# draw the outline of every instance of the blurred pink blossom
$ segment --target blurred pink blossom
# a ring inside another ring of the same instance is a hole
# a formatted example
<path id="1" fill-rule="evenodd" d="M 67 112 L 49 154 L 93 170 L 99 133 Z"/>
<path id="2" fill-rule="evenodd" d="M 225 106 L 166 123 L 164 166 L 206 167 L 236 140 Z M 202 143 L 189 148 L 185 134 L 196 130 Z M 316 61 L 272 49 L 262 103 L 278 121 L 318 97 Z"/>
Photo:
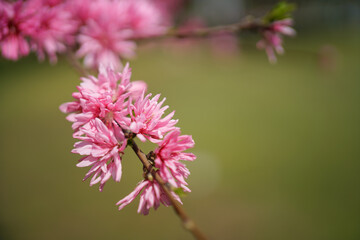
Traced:
<path id="1" fill-rule="evenodd" d="M 83 25 L 92 17 L 95 17 L 95 14 L 100 14 L 100 13 L 97 8 L 93 7 L 94 5 L 101 4 L 100 2 L 105 0 L 65 0 L 66 2 L 65 6 L 66 6 L 67 11 L 71 12 L 74 17 Z"/>
<path id="2" fill-rule="evenodd" d="M 66 10 L 65 5 L 63 4 L 52 2 L 53 7 L 43 6 L 39 8 L 36 15 L 38 23 L 38 27 L 30 34 L 33 44 L 34 49 L 36 50 L 40 59 L 43 60 L 45 56 L 45 52 L 48 54 L 51 62 L 56 62 L 57 58 L 55 53 L 62 53 L 66 51 L 69 46 L 73 45 L 75 41 L 75 36 L 73 35 L 77 32 L 78 25 L 77 21 L 73 18 L 72 14 Z"/>
<path id="3" fill-rule="evenodd" d="M 20 57 L 27 55 L 31 49 L 37 52 L 40 60 L 44 59 L 46 53 L 49 57 L 51 62 L 55 62 L 57 58 L 56 54 L 70 50 L 77 42 L 80 48 L 76 50 L 76 56 L 83 59 L 86 67 L 97 68 L 101 65 L 110 66 L 119 71 L 122 67 L 121 58 L 131 58 L 135 56 L 136 45 L 133 38 L 146 37 L 164 33 L 169 25 L 164 19 L 160 9 L 152 0 L 41 0 L 18 1 L 13 3 L 0 0 L 0 45 L 2 54 L 5 58 L 16 60 Z"/>
<path id="4" fill-rule="evenodd" d="M 61 4 L 65 2 L 67 0 L 42 0 L 43 2 L 43 4 L 53 7 Z"/>
<path id="5" fill-rule="evenodd" d="M 120 58 L 131 58 L 135 56 L 135 52 L 136 44 L 131 38 L 155 35 L 163 32 L 167 29 L 163 24 L 159 10 L 149 1 L 145 0 L 137 0 L 105 1 L 96 1 L 89 6 L 89 15 L 85 25 L 81 27 L 78 39 L 81 48 L 77 51 L 77 57 L 84 57 L 84 63 L 86 67 L 96 68 L 101 64 L 106 66 L 110 65 L 119 70 L 122 66 Z"/>
<path id="6" fill-rule="evenodd" d="M 277 54 L 283 54 L 284 50 L 282 44 L 283 40 L 282 39 L 282 35 L 289 36 L 294 36 L 296 33 L 294 29 L 292 27 L 293 23 L 293 19 L 282 19 L 284 20 L 273 21 L 267 29 L 263 31 L 263 39 L 262 39 L 257 43 L 257 47 L 260 49 L 265 49 L 266 52 L 271 63 L 275 63 L 277 60 L 274 50 L 275 50 Z"/>
<path id="7" fill-rule="evenodd" d="M 0 2 L 0 40 L 1 40 L 3 35 L 7 34 L 7 33 L 9 29 L 7 27 L 8 21 L 8 17 L 5 11 L 5 6 L 3 2 Z"/>
<path id="8" fill-rule="evenodd" d="M 28 55 L 30 51 L 30 47 L 28 41 L 26 40 L 26 36 L 33 32 L 36 25 L 32 18 L 34 14 L 35 9 L 31 7 L 27 7 L 28 3 L 24 3 L 21 1 L 11 3 L 9 2 L 1 1 L 0 4 L 1 23 L 2 25 L 0 37 L 0 43 L 2 55 L 6 58 L 13 60 L 16 60 L 23 56 Z"/>

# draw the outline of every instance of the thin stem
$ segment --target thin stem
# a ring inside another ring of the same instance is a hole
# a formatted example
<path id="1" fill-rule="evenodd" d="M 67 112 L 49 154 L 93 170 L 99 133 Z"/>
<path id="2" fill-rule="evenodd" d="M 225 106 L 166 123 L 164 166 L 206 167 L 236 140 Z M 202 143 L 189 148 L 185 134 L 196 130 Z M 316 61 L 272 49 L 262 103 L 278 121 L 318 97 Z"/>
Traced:
<path id="1" fill-rule="evenodd" d="M 205 240 L 207 239 L 192 219 L 190 218 L 182 207 L 180 203 L 173 197 L 171 187 L 165 180 L 163 180 L 156 170 L 152 167 L 151 163 L 148 160 L 146 156 L 139 148 L 133 139 L 128 139 L 131 143 L 132 148 L 142 163 L 143 165 L 153 177 L 159 184 L 171 202 L 174 210 L 181 220 L 185 229 L 186 229 L 192 233 L 196 239 L 201 240 Z"/>
<path id="2" fill-rule="evenodd" d="M 194 38 L 205 37 L 220 33 L 235 33 L 246 30 L 259 30 L 266 29 L 269 25 L 260 20 L 249 17 L 244 20 L 238 23 L 220 26 L 209 27 L 205 28 L 200 28 L 188 30 L 174 29 L 168 31 L 168 32 L 158 35 L 131 38 L 128 40 L 159 40 L 169 38 Z"/>
<path id="3" fill-rule="evenodd" d="M 81 64 L 77 59 L 72 51 L 71 50 L 66 52 L 66 55 L 69 62 L 74 68 L 81 76 L 88 76 L 89 74 L 89 73 Z"/>

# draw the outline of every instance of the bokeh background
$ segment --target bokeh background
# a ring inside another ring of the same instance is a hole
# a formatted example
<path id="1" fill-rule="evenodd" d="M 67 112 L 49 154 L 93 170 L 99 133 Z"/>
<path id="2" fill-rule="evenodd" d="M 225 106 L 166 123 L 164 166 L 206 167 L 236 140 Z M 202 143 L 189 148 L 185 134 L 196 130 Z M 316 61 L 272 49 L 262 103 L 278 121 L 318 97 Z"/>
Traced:
<path id="1" fill-rule="evenodd" d="M 145 46 L 139 49 L 137 58 L 131 61 L 133 80 L 146 80 L 150 92 L 163 94 L 171 110 L 175 110 L 183 133 L 193 135 L 197 145 L 193 150 L 199 158 L 188 166 L 191 171 L 189 182 L 192 192 L 183 199 L 185 208 L 210 239 L 278 239 L 351 240 L 360 239 L 360 190 L 359 186 L 360 154 L 360 7 L 358 1 L 297 1 L 298 9 L 295 14 L 297 38 L 285 40 L 286 55 L 279 57 L 277 65 L 269 65 L 264 52 L 254 48 L 259 36 L 246 34 L 241 37 L 236 48 L 217 49 L 212 42 L 188 43 L 167 43 L 163 45 Z M 192 239 L 191 235 L 183 230 L 178 219 L 171 208 L 161 207 L 146 217 L 136 214 L 138 200 L 119 212 L 114 204 L 129 193 L 141 179 L 141 164 L 128 149 L 123 161 L 123 175 L 121 183 L 108 182 L 103 193 L 81 181 L 87 169 L 75 168 L 78 156 L 70 153 L 74 142 L 70 125 L 58 109 L 59 104 L 72 100 L 71 95 L 79 81 L 78 75 L 63 58 L 56 66 L 38 62 L 34 55 L 15 62 L 0 60 L 0 239 Z M 188 15 L 199 15 L 213 25 L 236 21 L 249 12 L 261 15 L 276 1 L 198 1 L 193 4 Z M 150 150 L 152 145 L 142 145 L 145 150 Z"/>

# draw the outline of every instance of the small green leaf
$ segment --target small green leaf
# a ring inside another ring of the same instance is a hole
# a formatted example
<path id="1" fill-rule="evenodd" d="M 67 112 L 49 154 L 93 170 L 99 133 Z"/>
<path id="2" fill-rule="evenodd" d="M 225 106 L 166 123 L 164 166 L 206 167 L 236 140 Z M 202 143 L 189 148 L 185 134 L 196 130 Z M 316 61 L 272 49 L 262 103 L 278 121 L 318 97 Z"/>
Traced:
<path id="1" fill-rule="evenodd" d="M 264 21 L 267 23 L 270 23 L 277 20 L 281 20 L 286 18 L 290 18 L 291 16 L 291 12 L 295 10 L 296 9 L 296 5 L 291 3 L 288 3 L 284 1 L 282 2 L 280 2 L 274 6 L 274 8 L 264 17 Z"/>
<path id="2" fill-rule="evenodd" d="M 182 197 L 186 196 L 186 194 L 183 190 L 182 188 L 174 188 L 173 190 L 175 194 L 176 194 L 180 197 Z"/>

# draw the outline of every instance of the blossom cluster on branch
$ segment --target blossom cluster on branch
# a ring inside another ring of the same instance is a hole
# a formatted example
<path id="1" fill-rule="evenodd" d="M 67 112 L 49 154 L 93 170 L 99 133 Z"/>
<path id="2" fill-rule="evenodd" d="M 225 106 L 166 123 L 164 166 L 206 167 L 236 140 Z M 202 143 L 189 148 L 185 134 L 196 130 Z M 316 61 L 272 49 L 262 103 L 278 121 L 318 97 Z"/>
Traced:
<path id="1" fill-rule="evenodd" d="M 179 0 L 164 1 L 156 0 L 33 0 L 12 2 L 0 0 L 0 43 L 2 55 L 7 59 L 16 60 L 29 54 L 31 50 L 36 52 L 41 61 L 47 54 L 51 62 L 56 62 L 58 53 L 63 53 L 68 50 L 75 50 L 77 58 L 84 58 L 84 64 L 88 67 L 96 68 L 101 64 L 111 65 L 119 69 L 122 65 L 119 57 L 132 58 L 135 54 L 136 43 L 130 38 L 151 36 L 164 33 L 172 22 L 170 17 L 174 10 L 174 5 L 179 4 Z"/>
<path id="2" fill-rule="evenodd" d="M 98 190 L 102 191 L 106 182 L 111 178 L 116 182 L 120 181 L 122 173 L 122 161 L 125 149 L 136 137 L 143 142 L 149 141 L 157 145 L 156 149 L 149 154 L 148 160 L 164 181 L 174 189 L 180 188 L 185 192 L 190 192 L 185 180 L 190 173 L 184 164 L 179 160 L 192 161 L 196 159 L 195 154 L 183 152 L 195 145 L 191 135 L 181 135 L 180 130 L 176 125 L 177 121 L 173 119 L 174 112 L 164 115 L 168 106 L 163 106 L 165 98 L 159 102 L 160 94 L 151 98 L 151 94 L 145 95 L 147 85 L 141 81 L 130 81 L 131 70 L 127 64 L 121 73 L 117 72 L 110 68 L 101 67 L 97 78 L 93 76 L 82 78 L 81 84 L 77 87 L 78 91 L 72 94 L 74 101 L 62 104 L 59 109 L 65 113 L 69 113 L 67 120 L 71 121 L 74 132 L 73 137 L 81 141 L 76 142 L 72 152 L 84 156 L 79 160 L 78 167 L 91 167 L 83 180 L 90 178 L 90 186 L 100 183 Z M 141 181 L 132 193 L 117 203 L 121 209 L 132 201 L 143 190 L 140 199 L 139 212 L 146 215 L 151 207 L 157 208 L 162 203 L 167 206 L 172 204 L 157 181 L 147 175 L 149 169 L 145 169 L 144 175 L 145 179 Z M 180 198 L 172 191 L 174 198 L 180 202 Z"/>
<path id="3" fill-rule="evenodd" d="M 211 27 L 187 26 L 186 20 L 176 31 L 172 27 L 176 13 L 180 10 L 186 0 L 52 0 L 18 0 L 14 2 L 0 0 L 0 47 L 2 56 L 8 59 L 15 60 L 27 55 L 32 51 L 36 52 L 40 60 L 44 59 L 47 54 L 51 63 L 57 62 L 57 55 L 66 52 L 74 52 L 76 57 L 83 60 L 85 67 L 96 69 L 101 65 L 114 67 L 114 69 L 121 70 L 123 66 L 121 60 L 133 58 L 135 54 L 137 40 L 150 39 L 160 39 L 164 37 L 187 38 L 203 36 L 225 36 L 225 41 L 216 41 L 214 49 L 237 49 L 236 32 L 244 29 L 257 30 L 262 35 L 262 39 L 258 42 L 257 47 L 265 50 L 271 63 L 276 61 L 274 50 L 281 55 L 284 51 L 282 45 L 282 35 L 292 36 L 296 33 L 292 28 L 293 22 L 288 12 L 292 10 L 291 5 L 284 3 L 279 4 L 260 21 L 256 24 L 249 24 L 244 21 L 244 27 L 240 23 L 239 27 L 234 29 L 225 26 L 215 29 L 218 31 L 211 31 Z"/>

